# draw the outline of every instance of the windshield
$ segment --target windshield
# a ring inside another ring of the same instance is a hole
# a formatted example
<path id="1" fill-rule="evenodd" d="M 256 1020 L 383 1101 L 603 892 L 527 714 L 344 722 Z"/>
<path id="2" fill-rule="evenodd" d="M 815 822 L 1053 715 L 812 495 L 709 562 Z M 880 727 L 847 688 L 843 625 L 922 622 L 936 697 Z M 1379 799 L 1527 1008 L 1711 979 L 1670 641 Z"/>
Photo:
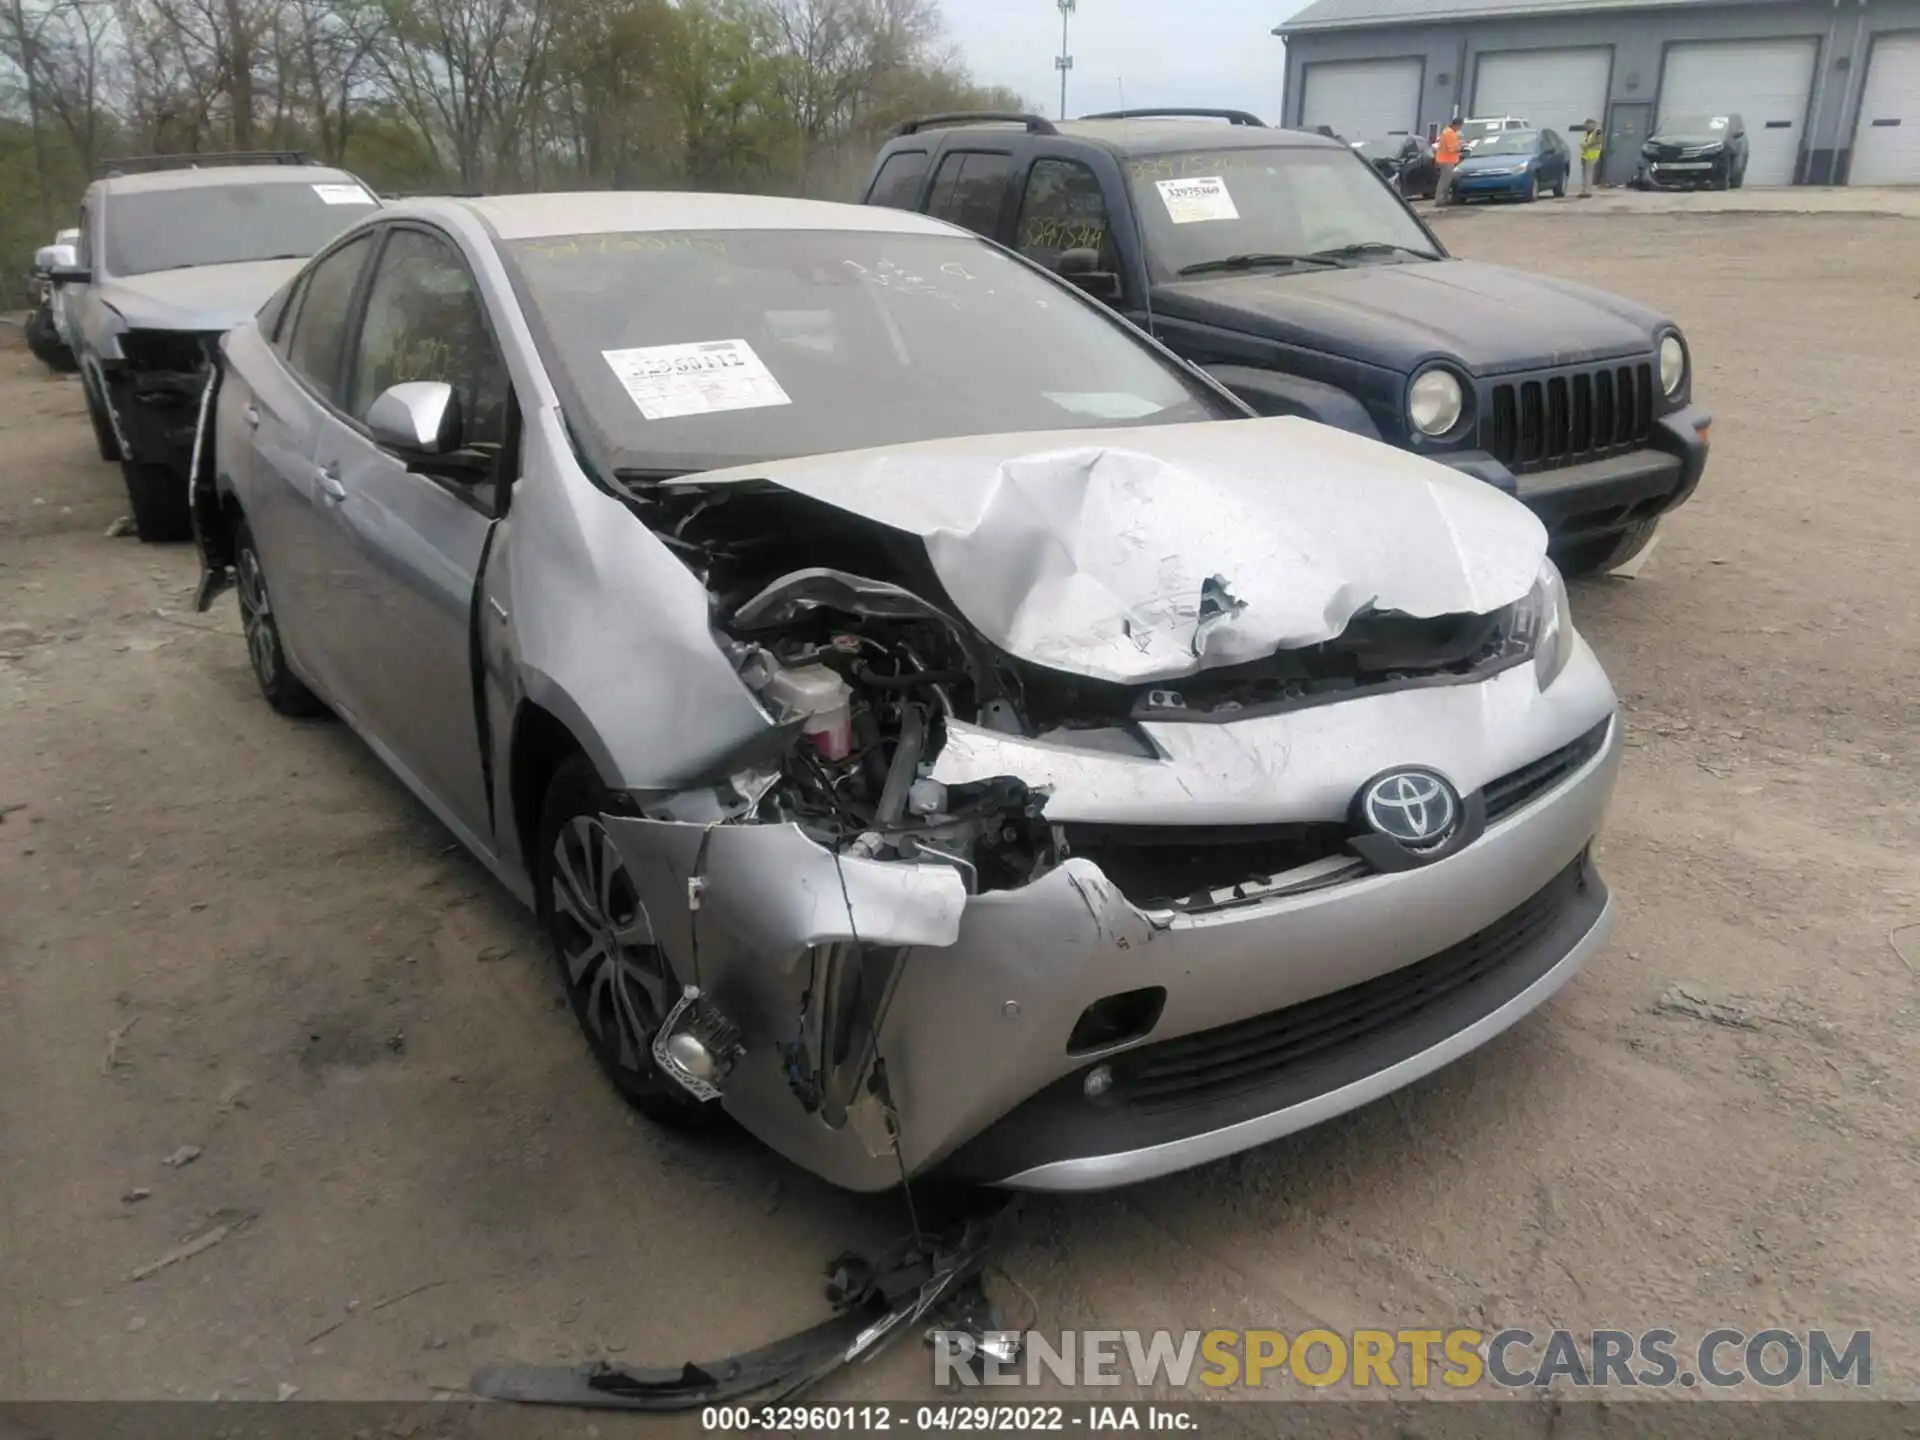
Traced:
<path id="1" fill-rule="evenodd" d="M 1526 131 L 1502 131 L 1478 141 L 1471 149 L 1474 158 L 1492 155 L 1532 155 L 1538 148 L 1539 140 L 1536 132 Z"/>
<path id="2" fill-rule="evenodd" d="M 1402 247 L 1432 257 L 1434 243 L 1358 153 L 1311 148 L 1276 147 L 1205 150 L 1134 158 L 1126 167 L 1145 238 L 1150 272 L 1159 280 L 1246 255 L 1304 255 L 1356 246 Z"/>
<path id="3" fill-rule="evenodd" d="M 341 181 L 308 183 L 254 182 L 111 194 L 105 210 L 105 253 L 110 275 L 130 276 L 181 268 L 310 256 L 347 225 L 363 216 L 377 201 L 357 183 Z"/>
<path id="4" fill-rule="evenodd" d="M 1689 115 L 1673 117 L 1660 127 L 1660 133 L 1679 136 L 1720 137 L 1729 127 L 1729 118 L 1724 116 Z"/>
<path id="5" fill-rule="evenodd" d="M 1103 310 L 975 237 L 867 232 L 743 230 L 594 234 L 505 242 L 501 247 L 572 428 L 607 470 L 686 472 L 964 435 L 1240 418 L 1241 412 L 1133 336 Z"/>

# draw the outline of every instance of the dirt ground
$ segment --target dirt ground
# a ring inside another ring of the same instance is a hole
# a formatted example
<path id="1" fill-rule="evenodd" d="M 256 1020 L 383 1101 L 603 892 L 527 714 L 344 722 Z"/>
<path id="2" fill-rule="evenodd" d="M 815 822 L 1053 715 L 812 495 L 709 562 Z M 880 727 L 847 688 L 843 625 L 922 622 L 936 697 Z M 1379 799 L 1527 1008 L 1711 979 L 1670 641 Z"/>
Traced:
<path id="1" fill-rule="evenodd" d="M 675 1362 L 755 1344 L 821 1317 L 818 1269 L 838 1249 L 898 1232 L 898 1200 L 840 1196 L 741 1139 L 694 1143 L 636 1123 L 591 1069 L 530 923 L 344 728 L 280 720 L 254 693 L 231 599 L 195 616 L 191 552 L 105 537 L 124 505 L 118 473 L 95 458 L 76 383 L 48 376 L 6 329 L 0 343 L 0 1394 L 9 1397 L 385 1397 L 459 1393 L 474 1364 L 504 1358 Z M 1920 1394 L 1920 1259 L 1912 1242 L 1920 1172 L 1920 752 L 1916 752 L 1920 521 L 1913 369 L 1920 345 L 1915 222 L 1867 216 L 1585 214 L 1568 205 L 1440 219 L 1458 252 L 1576 277 L 1664 306 L 1688 329 L 1715 428 L 1711 468 L 1638 577 L 1577 587 L 1577 617 L 1620 688 L 1633 738 L 1602 858 L 1625 913 L 1611 948 L 1553 1002 L 1494 1045 L 1394 1098 L 1259 1152 L 1110 1196 L 1029 1202 L 1001 1284 L 1048 1327 L 1475 1325 L 1872 1328 L 1876 1391 Z M 907 1344 L 831 1393 L 915 1398 L 930 1393 L 924 1350 Z M 137 1270 L 210 1235 L 209 1246 L 137 1282 Z"/>

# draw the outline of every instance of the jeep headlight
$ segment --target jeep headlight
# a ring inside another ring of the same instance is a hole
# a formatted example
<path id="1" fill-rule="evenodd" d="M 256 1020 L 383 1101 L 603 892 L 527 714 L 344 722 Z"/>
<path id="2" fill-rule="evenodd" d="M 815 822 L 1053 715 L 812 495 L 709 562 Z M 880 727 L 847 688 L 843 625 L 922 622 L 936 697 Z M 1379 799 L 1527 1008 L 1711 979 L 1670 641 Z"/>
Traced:
<path id="1" fill-rule="evenodd" d="M 1685 380 L 1687 371 L 1687 356 L 1684 344 L 1676 333 L 1669 332 L 1660 339 L 1658 350 L 1660 380 L 1663 392 L 1670 399 L 1678 393 Z"/>
<path id="2" fill-rule="evenodd" d="M 1413 427 L 1423 435 L 1434 437 L 1445 435 L 1458 424 L 1463 410 L 1464 396 L 1460 382 L 1445 369 L 1433 368 L 1422 373 L 1413 381 L 1408 394 L 1408 418 Z"/>
<path id="3" fill-rule="evenodd" d="M 1512 634 L 1514 640 L 1531 649 L 1537 683 L 1542 692 L 1552 685 L 1565 668 L 1572 655 L 1575 633 L 1573 628 L 1568 595 L 1561 574 L 1552 560 L 1543 558 L 1538 576 L 1530 593 L 1514 607 Z"/>

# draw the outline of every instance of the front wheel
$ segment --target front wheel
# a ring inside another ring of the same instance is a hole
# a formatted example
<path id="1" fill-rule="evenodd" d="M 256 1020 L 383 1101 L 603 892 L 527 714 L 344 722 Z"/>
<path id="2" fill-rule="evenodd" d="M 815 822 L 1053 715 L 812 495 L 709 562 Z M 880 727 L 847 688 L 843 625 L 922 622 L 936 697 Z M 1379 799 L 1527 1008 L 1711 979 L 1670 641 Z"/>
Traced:
<path id="1" fill-rule="evenodd" d="M 542 812 L 536 876 L 537 917 L 551 944 L 572 1012 L 599 1065 L 626 1101 L 655 1121 L 680 1128 L 702 1128 L 724 1118 L 718 1104 L 698 1101 L 655 1065 L 651 1045 L 682 989 L 664 952 L 652 941 L 651 925 L 633 878 L 601 819 L 616 803 L 587 758 L 577 755 L 562 764 L 549 786 Z"/>
<path id="2" fill-rule="evenodd" d="M 235 528 L 233 542 L 237 597 L 251 666 L 262 695 L 277 713 L 300 719 L 325 713 L 326 707 L 288 667 L 256 543 L 244 519 Z"/>
<path id="3" fill-rule="evenodd" d="M 1566 171 L 1562 171 L 1558 179 L 1551 188 L 1552 196 L 1557 199 L 1565 198 L 1568 180 L 1568 175 Z"/>
<path id="4" fill-rule="evenodd" d="M 130 501 L 137 535 L 144 542 L 172 542 L 192 539 L 191 517 L 186 480 L 167 466 L 150 462 L 127 459 L 122 462 L 123 477 Z"/>
<path id="5" fill-rule="evenodd" d="M 1621 531 L 1576 544 L 1554 556 L 1564 576 L 1573 578 L 1609 572 L 1627 563 L 1644 551 L 1654 540 L 1660 517 L 1634 522 Z"/>

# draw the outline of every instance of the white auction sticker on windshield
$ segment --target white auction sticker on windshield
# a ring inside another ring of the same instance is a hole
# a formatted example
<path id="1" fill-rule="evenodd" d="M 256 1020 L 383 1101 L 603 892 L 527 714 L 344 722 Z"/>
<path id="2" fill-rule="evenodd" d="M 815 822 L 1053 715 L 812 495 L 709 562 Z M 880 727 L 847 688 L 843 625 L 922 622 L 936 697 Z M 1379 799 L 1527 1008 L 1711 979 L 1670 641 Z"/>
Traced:
<path id="1" fill-rule="evenodd" d="M 1182 179 L 1156 181 L 1156 186 L 1172 221 L 1176 225 L 1211 221 L 1236 220 L 1240 217 L 1222 176 L 1205 176 Z"/>
<path id="2" fill-rule="evenodd" d="M 744 338 L 719 341 L 602 351 L 617 377 L 648 421 L 791 404 L 789 396 Z"/>
<path id="3" fill-rule="evenodd" d="M 315 183 L 310 187 L 326 205 L 371 205 L 375 203 L 372 196 L 360 185 L 348 183 Z"/>

